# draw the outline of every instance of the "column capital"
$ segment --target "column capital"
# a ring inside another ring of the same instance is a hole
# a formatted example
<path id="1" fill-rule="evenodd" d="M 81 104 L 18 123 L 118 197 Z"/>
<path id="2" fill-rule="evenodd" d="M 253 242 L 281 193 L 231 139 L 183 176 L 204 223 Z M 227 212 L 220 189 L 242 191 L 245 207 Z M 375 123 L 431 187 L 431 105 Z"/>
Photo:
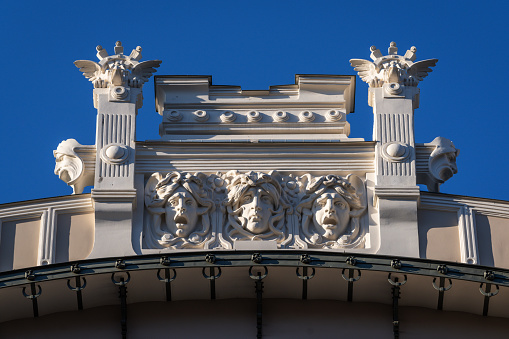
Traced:
<path id="1" fill-rule="evenodd" d="M 439 59 L 431 59 L 414 62 L 416 58 L 416 47 L 412 46 L 403 56 L 397 54 L 398 50 L 395 42 L 391 42 L 388 51 L 388 55 L 383 55 L 375 46 L 371 46 L 371 58 L 373 62 L 362 59 L 351 59 L 350 62 L 355 71 L 357 71 L 360 78 L 372 88 L 384 88 L 384 91 L 390 96 L 404 96 L 405 87 L 417 87 L 418 83 L 424 79 L 432 71 L 431 67 L 434 67 Z"/>
<path id="2" fill-rule="evenodd" d="M 132 101 L 130 97 L 131 89 L 137 88 L 141 89 L 148 80 L 160 65 L 162 61 L 158 60 L 139 61 L 142 57 L 141 52 L 142 48 L 139 46 L 128 55 L 123 54 L 124 49 L 120 41 L 117 41 L 114 50 L 114 55 L 109 56 L 106 50 L 101 46 L 97 46 L 97 51 L 98 63 L 88 60 L 78 60 L 74 62 L 86 78 L 93 83 L 94 89 L 108 89 L 108 95 L 109 101 L 123 102 L 124 101 Z M 139 109 L 142 105 L 141 100 L 137 100 Z"/>

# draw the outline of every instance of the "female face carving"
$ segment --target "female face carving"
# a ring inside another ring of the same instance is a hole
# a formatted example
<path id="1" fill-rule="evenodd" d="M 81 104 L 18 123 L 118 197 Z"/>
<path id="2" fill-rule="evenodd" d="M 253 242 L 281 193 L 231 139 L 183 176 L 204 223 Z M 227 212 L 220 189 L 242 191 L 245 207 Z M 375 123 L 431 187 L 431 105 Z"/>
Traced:
<path id="1" fill-rule="evenodd" d="M 259 234 L 269 231 L 269 220 L 274 210 L 274 202 L 273 197 L 260 187 L 250 187 L 248 191 L 241 196 L 239 203 L 243 211 L 242 215 L 247 219 L 246 225 L 246 229 L 252 233 Z"/>
<path id="2" fill-rule="evenodd" d="M 341 195 L 334 191 L 326 191 L 314 201 L 312 206 L 313 220 L 316 230 L 322 237 L 335 242 L 346 230 L 348 226 L 350 218 L 350 206 Z"/>
<path id="3" fill-rule="evenodd" d="M 171 233 L 178 237 L 188 237 L 191 232 L 193 232 L 196 227 L 198 219 L 198 205 L 192 194 L 183 187 L 180 187 L 174 191 L 172 196 L 168 200 L 165 206 L 165 210 L 166 224 Z"/>

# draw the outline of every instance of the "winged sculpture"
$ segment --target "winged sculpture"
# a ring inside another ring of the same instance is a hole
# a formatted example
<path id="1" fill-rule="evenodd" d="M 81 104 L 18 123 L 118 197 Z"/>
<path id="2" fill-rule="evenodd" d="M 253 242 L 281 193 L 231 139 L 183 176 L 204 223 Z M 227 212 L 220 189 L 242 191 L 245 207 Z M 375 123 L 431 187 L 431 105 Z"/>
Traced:
<path id="1" fill-rule="evenodd" d="M 363 81 L 369 84 L 370 87 L 380 87 L 385 83 L 397 83 L 408 86 L 416 86 L 433 70 L 430 68 L 435 66 L 438 60 L 434 59 L 423 60 L 418 62 L 414 62 L 416 55 L 415 56 L 416 48 L 414 47 L 407 51 L 404 56 L 397 55 L 397 48 L 395 43 L 391 42 L 389 49 L 389 55 L 383 56 L 380 51 L 374 46 L 371 47 L 371 58 L 373 62 L 361 59 L 350 59 L 351 65 Z"/>
<path id="2" fill-rule="evenodd" d="M 123 48 L 120 41 L 117 41 L 115 48 L 115 54 L 109 57 L 107 53 L 101 46 L 97 46 L 97 55 L 99 59 L 99 63 L 87 60 L 77 60 L 74 63 L 88 80 L 92 82 L 95 88 L 107 88 L 111 86 L 126 86 L 134 88 L 141 88 L 148 80 L 161 64 L 161 60 L 152 60 L 140 62 L 141 56 L 141 47 L 139 46 L 128 56 L 123 54 Z"/>

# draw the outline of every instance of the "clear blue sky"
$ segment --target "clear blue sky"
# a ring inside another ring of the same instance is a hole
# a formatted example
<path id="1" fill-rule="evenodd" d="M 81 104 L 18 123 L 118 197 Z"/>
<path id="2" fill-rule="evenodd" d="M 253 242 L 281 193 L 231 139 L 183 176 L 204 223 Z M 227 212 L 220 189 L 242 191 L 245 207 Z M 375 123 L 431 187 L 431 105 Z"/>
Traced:
<path id="1" fill-rule="evenodd" d="M 508 2 L 448 1 L 412 1 L 391 3 L 382 1 L 295 1 L 125 1 L 121 2 L 67 1 L 10 1 L 2 6 L 0 13 L 0 30 L 2 34 L 3 80 L 0 85 L 2 107 L 0 137 L 2 164 L 1 168 L 0 203 L 71 194 L 72 190 L 53 174 L 54 162 L 52 151 L 63 139 L 74 138 L 83 144 L 94 144 L 96 113 L 92 103 L 92 86 L 72 63 L 77 59 L 95 60 L 95 46 L 101 44 L 111 55 L 115 40 L 121 40 L 127 52 L 139 45 L 143 46 L 143 60 L 158 59 L 164 61 L 156 74 L 189 74 L 212 75 L 214 84 L 239 85 L 244 89 L 266 89 L 271 85 L 294 83 L 294 74 L 355 74 L 348 61 L 352 58 L 369 59 L 369 47 L 374 44 L 385 53 L 390 41 L 396 41 L 401 54 L 413 45 L 417 47 L 418 60 L 438 58 L 437 68 L 421 83 L 421 107 L 416 111 L 415 126 L 416 142 L 431 142 L 437 135 L 451 139 L 461 151 L 458 161 L 459 173 L 441 187 L 441 192 L 509 200 L 507 176 L 509 161 L 506 141 L 509 131 L 507 100 L 508 12 Z M 359 80 L 356 86 L 356 112 L 347 116 L 351 126 L 351 136 L 371 140 L 373 117 L 367 102 L 367 85 Z M 155 113 L 153 84 L 152 80 L 144 86 L 145 102 L 138 115 L 137 140 L 158 139 L 159 114 Z"/>

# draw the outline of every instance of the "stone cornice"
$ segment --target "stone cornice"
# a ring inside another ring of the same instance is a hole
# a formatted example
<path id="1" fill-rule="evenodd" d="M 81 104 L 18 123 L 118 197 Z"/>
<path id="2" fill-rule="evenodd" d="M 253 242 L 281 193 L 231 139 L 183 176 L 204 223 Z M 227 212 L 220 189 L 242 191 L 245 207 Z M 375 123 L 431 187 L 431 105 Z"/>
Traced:
<path id="1" fill-rule="evenodd" d="M 358 142 L 338 143 L 333 146 L 329 143 L 302 143 L 298 145 L 280 144 L 226 143 L 219 145 L 215 143 L 173 143 L 153 141 L 137 143 L 136 160 L 136 172 L 150 174 L 157 171 L 166 172 L 177 170 L 191 172 L 195 171 L 214 173 L 218 171 L 223 172 L 234 169 L 241 171 L 268 171 L 276 169 L 280 171 L 319 173 L 360 173 L 373 172 L 374 142 Z"/>
<path id="2" fill-rule="evenodd" d="M 78 212 L 93 212 L 91 197 L 90 193 L 78 195 L 55 197 L 11 203 L 0 205 L 0 218 L 2 221 L 13 220 L 20 218 L 25 218 L 31 215 L 35 216 L 39 216 L 50 208 L 57 211 Z"/>
<path id="3" fill-rule="evenodd" d="M 438 210 L 456 210 L 462 206 L 466 205 L 474 210 L 478 213 L 485 215 L 505 218 L 509 218 L 509 201 L 491 199 L 476 197 L 471 197 L 458 195 L 435 193 L 421 192 L 420 204 L 419 208 Z"/>

